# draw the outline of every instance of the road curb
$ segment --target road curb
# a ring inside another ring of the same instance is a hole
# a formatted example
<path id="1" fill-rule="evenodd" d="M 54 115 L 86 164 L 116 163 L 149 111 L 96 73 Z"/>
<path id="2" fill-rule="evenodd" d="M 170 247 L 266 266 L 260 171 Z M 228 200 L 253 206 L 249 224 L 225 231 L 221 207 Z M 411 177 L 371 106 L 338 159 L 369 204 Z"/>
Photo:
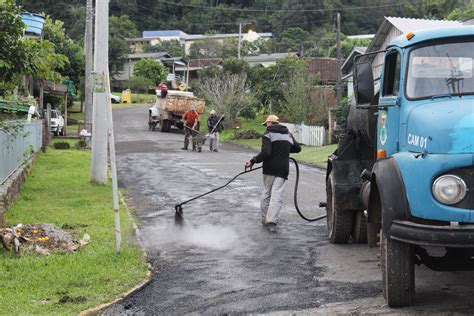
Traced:
<path id="1" fill-rule="evenodd" d="M 82 316 L 98 315 L 102 311 L 107 308 L 113 305 L 121 302 L 131 295 L 139 291 L 148 285 L 152 279 L 154 275 L 154 270 L 152 266 L 148 260 L 148 256 L 144 248 L 140 246 L 143 251 L 143 255 L 144 259 L 147 263 L 148 267 L 147 273 L 143 281 L 131 289 L 124 293 L 120 294 L 117 298 L 110 302 L 106 303 L 100 305 L 84 311 L 80 312 L 79 315 Z M 127 214 L 131 217 L 133 221 L 133 225 L 138 242 L 140 238 L 140 230 L 136 224 L 134 219 L 126 202 L 121 193 L 120 193 L 120 200 L 121 204 L 126 206 Z"/>

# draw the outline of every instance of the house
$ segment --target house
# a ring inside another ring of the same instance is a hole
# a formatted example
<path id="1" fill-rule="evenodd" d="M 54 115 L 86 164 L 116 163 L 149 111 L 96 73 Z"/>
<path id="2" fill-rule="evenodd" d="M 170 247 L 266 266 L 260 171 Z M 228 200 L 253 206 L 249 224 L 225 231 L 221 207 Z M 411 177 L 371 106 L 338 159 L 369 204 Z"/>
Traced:
<path id="1" fill-rule="evenodd" d="M 186 83 L 190 83 L 194 81 L 198 78 L 198 71 L 205 68 L 209 67 L 213 65 L 221 67 L 222 59 L 220 58 L 205 58 L 201 59 L 194 59 L 188 60 L 187 65 L 182 66 L 178 66 L 174 69 L 178 72 L 186 72 Z"/>
<path id="2" fill-rule="evenodd" d="M 173 81 L 184 82 L 188 79 L 185 78 L 186 74 L 185 67 L 187 64 L 185 60 L 180 57 L 173 57 L 166 52 L 159 52 L 155 53 L 136 53 L 127 55 L 127 59 L 123 66 L 123 70 L 118 74 L 114 76 L 114 86 L 120 86 L 120 83 L 130 80 L 133 75 L 134 66 L 136 62 L 143 59 L 150 58 L 158 61 L 168 68 L 169 72 L 168 81 Z"/>
<path id="3" fill-rule="evenodd" d="M 342 81 L 347 83 L 347 97 L 350 98 L 354 95 L 353 77 L 354 59 L 355 57 L 365 53 L 367 49 L 367 47 L 354 47 L 353 49 L 345 60 L 342 66 L 341 67 L 342 77 Z"/>
<path id="4" fill-rule="evenodd" d="M 248 56 L 242 57 L 242 59 L 248 62 L 251 68 L 252 67 L 262 67 L 266 68 L 270 66 L 275 65 L 277 60 L 280 59 L 288 57 L 296 57 L 298 56 L 296 52 L 292 52 L 288 53 L 283 53 L 263 54 L 255 56 Z"/>
<path id="5" fill-rule="evenodd" d="M 323 57 L 313 57 L 308 59 L 309 65 L 309 69 L 311 74 L 319 76 L 319 85 L 325 86 L 326 85 L 334 85 L 337 80 L 337 71 L 336 73 L 337 65 L 337 58 Z"/>
<path id="6" fill-rule="evenodd" d="M 186 55 L 189 55 L 191 46 L 198 41 L 207 40 L 211 40 L 216 41 L 222 44 L 227 39 L 239 39 L 239 33 L 230 33 L 228 34 L 219 34 L 203 35 L 199 34 L 193 35 L 187 35 L 184 39 L 184 50 Z M 273 37 L 272 33 L 258 33 L 251 31 L 247 33 L 240 34 L 242 41 L 247 41 L 252 42 L 256 40 L 261 39 L 266 40 Z"/>
<path id="7" fill-rule="evenodd" d="M 35 14 L 27 12 L 24 12 L 20 14 L 22 22 L 26 24 L 26 28 L 24 31 L 24 36 L 27 37 L 33 37 L 41 40 L 42 38 L 42 31 L 44 26 L 45 20 L 45 16 L 39 14 Z"/>
<path id="8" fill-rule="evenodd" d="M 367 48 L 367 52 L 374 52 L 386 49 L 392 40 L 401 35 L 406 33 L 419 31 L 428 29 L 463 26 L 462 22 L 456 21 L 439 20 L 419 19 L 395 17 L 386 17 L 378 29 L 372 41 Z M 376 82 L 380 79 L 384 58 L 384 54 L 380 53 L 369 57 L 369 59 L 372 63 L 374 78 Z"/>
<path id="9" fill-rule="evenodd" d="M 155 46 L 164 41 L 174 40 L 179 42 L 184 49 L 186 55 L 190 54 L 190 48 L 195 42 L 203 40 L 213 40 L 222 43 L 227 39 L 232 38 L 239 39 L 239 33 L 221 34 L 212 34 L 208 35 L 202 34 L 188 34 L 180 30 L 157 30 L 155 31 L 143 31 L 141 38 L 127 38 L 126 40 L 130 48 L 133 53 L 142 53 L 145 45 Z M 241 34 L 242 40 L 252 42 L 259 39 L 268 39 L 272 37 L 272 33 L 257 33 L 253 31 L 248 31 L 250 32 Z"/>

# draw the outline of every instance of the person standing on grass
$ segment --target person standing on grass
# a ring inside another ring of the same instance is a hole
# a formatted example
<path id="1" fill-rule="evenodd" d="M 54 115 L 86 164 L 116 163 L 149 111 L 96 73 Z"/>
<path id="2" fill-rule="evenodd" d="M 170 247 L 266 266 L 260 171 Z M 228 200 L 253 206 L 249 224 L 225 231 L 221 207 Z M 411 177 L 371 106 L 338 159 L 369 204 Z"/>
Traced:
<path id="1" fill-rule="evenodd" d="M 189 139 L 192 134 L 192 133 L 198 125 L 199 119 L 199 115 L 196 110 L 195 106 L 193 105 L 190 110 L 186 111 L 182 117 L 184 125 L 184 131 L 185 135 L 184 144 L 183 150 L 187 150 L 189 145 Z M 193 150 L 196 150 L 195 145 L 193 141 Z"/>
<path id="2" fill-rule="evenodd" d="M 301 151 L 300 146 L 285 126 L 279 124 L 279 117 L 270 114 L 262 125 L 266 125 L 267 129 L 262 138 L 262 145 L 260 153 L 251 159 L 245 162 L 245 167 L 251 169 L 255 163 L 259 163 L 263 162 L 263 190 L 261 200 L 261 208 L 262 224 L 268 227 L 271 232 L 276 232 L 278 220 L 278 216 L 282 206 L 282 197 L 289 171 L 289 159 L 290 153 L 297 153 Z"/>
<path id="3" fill-rule="evenodd" d="M 218 152 L 219 145 L 220 141 L 220 133 L 222 132 L 223 128 L 222 121 L 224 117 L 224 115 L 223 115 L 219 118 L 216 114 L 216 110 L 210 110 L 210 115 L 208 119 L 207 124 L 210 136 L 210 151 Z"/>

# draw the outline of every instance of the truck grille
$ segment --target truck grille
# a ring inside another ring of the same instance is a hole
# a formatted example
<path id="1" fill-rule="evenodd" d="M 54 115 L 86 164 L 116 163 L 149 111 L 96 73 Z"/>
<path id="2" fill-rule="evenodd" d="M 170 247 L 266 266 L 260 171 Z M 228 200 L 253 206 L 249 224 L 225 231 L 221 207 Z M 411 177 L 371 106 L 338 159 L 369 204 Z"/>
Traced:
<path id="1" fill-rule="evenodd" d="M 464 199 L 460 202 L 451 206 L 458 208 L 474 210 L 474 165 L 473 167 L 469 167 L 454 169 L 444 173 L 445 174 L 450 174 L 458 176 L 463 179 L 467 186 L 468 191 Z"/>

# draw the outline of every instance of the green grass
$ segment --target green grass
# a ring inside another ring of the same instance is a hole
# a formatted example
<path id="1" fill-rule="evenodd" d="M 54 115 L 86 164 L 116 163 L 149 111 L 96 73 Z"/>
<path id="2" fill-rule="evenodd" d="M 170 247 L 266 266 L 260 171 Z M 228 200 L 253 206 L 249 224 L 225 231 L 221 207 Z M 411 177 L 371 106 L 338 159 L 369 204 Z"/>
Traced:
<path id="1" fill-rule="evenodd" d="M 132 236 L 133 231 L 131 219 L 121 205 L 121 216 L 123 247 L 123 254 L 117 254 L 115 248 L 114 220 L 112 201 L 111 185 L 101 186 L 92 184 L 89 180 L 90 151 L 48 149 L 46 153 L 40 155 L 22 190 L 21 197 L 6 214 L 7 224 L 52 223 L 60 227 L 65 224 L 74 225 L 88 225 L 84 227 L 76 226 L 74 233 L 81 238 L 87 232 L 91 237 L 91 243 L 75 254 L 58 253 L 48 256 L 26 253 L 18 257 L 0 248 L 0 312 L 8 314 L 76 314 L 81 311 L 112 300 L 141 281 L 147 273 L 147 266 L 143 259 L 143 254 L 140 248 L 134 244 Z M 60 303 L 61 298 L 70 297 L 74 302 Z"/>
<path id="2" fill-rule="evenodd" d="M 308 163 L 316 166 L 325 168 L 328 156 L 333 153 L 337 146 L 336 144 L 332 145 L 318 147 L 302 145 L 302 149 L 300 153 L 291 155 L 298 161 Z M 261 139 L 250 139 L 248 140 L 231 140 L 230 142 L 253 149 L 259 151 L 261 148 Z"/>
<path id="3" fill-rule="evenodd" d="M 148 104 L 155 103 L 156 99 L 156 94 L 148 94 L 134 93 L 132 90 L 132 103 L 141 104 Z"/>

